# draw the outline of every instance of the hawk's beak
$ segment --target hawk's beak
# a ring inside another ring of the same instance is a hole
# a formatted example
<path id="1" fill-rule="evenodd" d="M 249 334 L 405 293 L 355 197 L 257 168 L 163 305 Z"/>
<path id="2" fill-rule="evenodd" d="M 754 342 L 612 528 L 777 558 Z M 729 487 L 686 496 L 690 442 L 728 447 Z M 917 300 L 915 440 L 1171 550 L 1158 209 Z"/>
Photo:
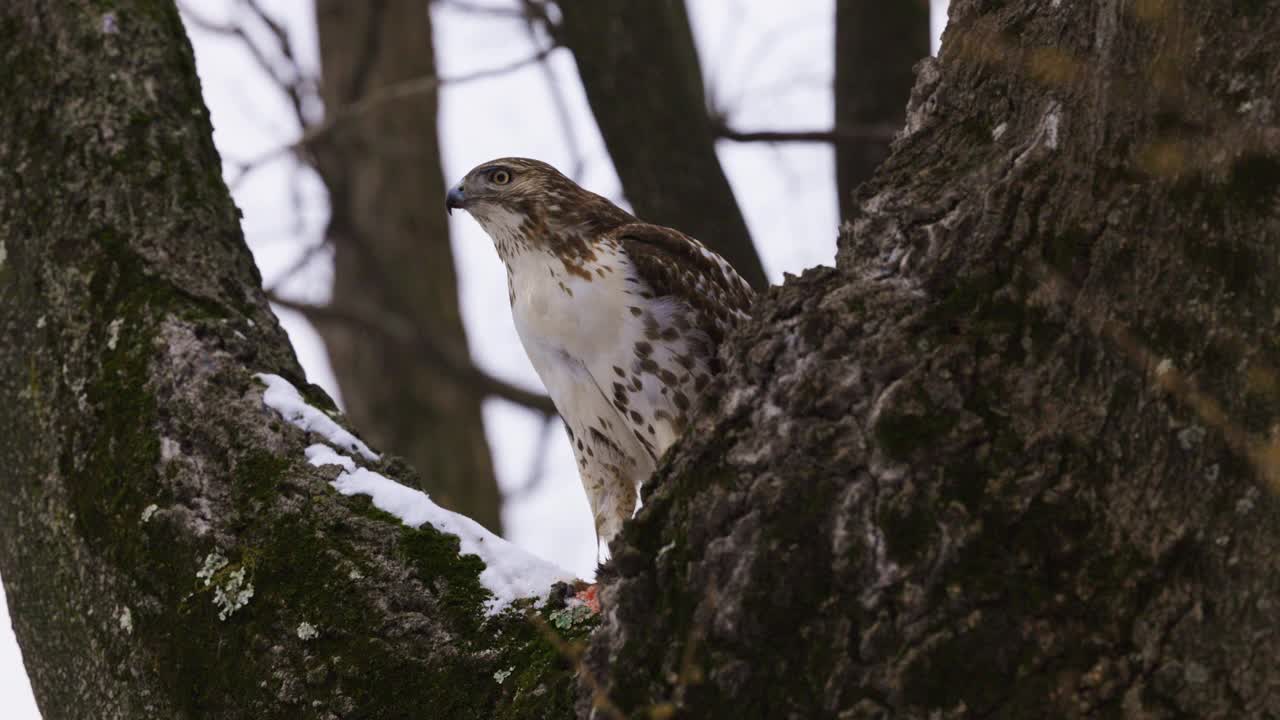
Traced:
<path id="1" fill-rule="evenodd" d="M 457 185 L 449 190 L 446 197 L 446 210 L 451 215 L 452 209 L 457 208 L 461 209 L 465 208 L 466 197 L 461 185 Z"/>

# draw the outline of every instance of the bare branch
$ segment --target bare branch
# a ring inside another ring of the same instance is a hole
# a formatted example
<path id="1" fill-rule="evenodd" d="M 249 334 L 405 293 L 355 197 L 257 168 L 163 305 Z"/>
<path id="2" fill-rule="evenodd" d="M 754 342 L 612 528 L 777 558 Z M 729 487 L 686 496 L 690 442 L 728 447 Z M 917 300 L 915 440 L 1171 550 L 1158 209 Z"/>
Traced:
<path id="1" fill-rule="evenodd" d="M 295 262 L 271 282 L 264 285 L 264 289 L 269 295 L 273 295 L 287 282 L 308 266 L 315 257 L 324 251 L 332 249 L 332 244 L 329 240 L 325 239 L 306 248 Z"/>
<path id="2" fill-rule="evenodd" d="M 256 3 L 246 1 L 246 5 L 277 39 L 281 54 L 288 64 L 290 78 L 282 74 L 277 64 L 240 23 L 219 23 L 197 14 L 186 1 L 179 3 L 179 11 L 193 26 L 214 34 L 233 37 L 241 42 L 250 56 L 276 87 L 284 93 L 293 111 L 299 127 L 306 127 L 303 96 L 307 91 L 303 80 L 304 74 L 296 63 L 287 36 L 279 25 L 265 14 Z"/>
<path id="3" fill-rule="evenodd" d="M 450 78 L 429 75 L 386 86 L 362 98 L 327 115 L 324 121 L 308 128 L 296 141 L 265 152 L 239 165 L 239 174 L 227 183 L 234 189 L 248 174 L 265 165 L 299 150 L 316 141 L 341 124 L 387 104 L 435 90 L 444 85 L 465 83 L 503 75 L 542 61 L 559 46 L 551 45 L 528 57 L 499 66 L 475 71 Z"/>
<path id="4" fill-rule="evenodd" d="M 580 182 L 585 172 L 586 161 L 580 144 L 567 99 L 551 65 L 547 63 L 541 63 L 540 68 L 547 84 L 551 101 L 571 159 L 570 177 Z M 524 15 L 527 19 L 527 28 L 531 41 L 538 43 L 537 32 L 540 26 L 550 35 L 554 37 L 556 31 L 547 15 L 545 6 L 533 0 L 523 0 Z"/>
<path id="5" fill-rule="evenodd" d="M 557 416 L 545 415 L 543 420 L 534 450 L 534 456 L 528 467 L 528 473 L 523 483 L 513 490 L 504 494 L 507 500 L 524 498 L 533 492 L 540 484 L 545 475 L 546 459 Z"/>
<path id="6" fill-rule="evenodd" d="M 462 387 L 486 396 L 494 396 L 536 411 L 545 416 L 556 416 L 557 412 L 549 398 L 544 395 L 526 390 L 494 377 L 475 366 L 461 349 L 443 346 L 436 338 L 428 337 L 388 313 L 363 309 L 321 306 L 289 299 L 274 293 L 268 293 L 268 299 L 274 304 L 300 313 L 313 322 L 336 322 L 371 330 L 402 346 L 407 350 L 419 353 L 423 359 L 439 369 Z"/>
<path id="7" fill-rule="evenodd" d="M 840 127 L 827 130 L 791 131 L 741 131 L 722 124 L 715 128 L 717 138 L 738 142 L 765 142 L 772 143 L 785 142 L 828 143 L 832 144 L 866 142 L 883 142 L 892 140 L 900 128 L 895 126 L 879 125 Z"/>
<path id="8" fill-rule="evenodd" d="M 487 5 L 459 0 L 435 0 L 437 5 L 465 13 L 510 19 L 523 19 L 527 17 L 525 11 L 517 8 Z"/>

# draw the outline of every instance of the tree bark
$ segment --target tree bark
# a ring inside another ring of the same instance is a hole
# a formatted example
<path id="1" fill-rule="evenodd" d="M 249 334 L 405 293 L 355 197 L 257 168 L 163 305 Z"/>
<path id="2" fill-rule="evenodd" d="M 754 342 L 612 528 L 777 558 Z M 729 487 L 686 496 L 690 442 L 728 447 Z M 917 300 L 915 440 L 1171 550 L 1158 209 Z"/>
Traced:
<path id="1" fill-rule="evenodd" d="M 328 236 L 335 249 L 332 304 L 336 309 L 405 317 L 449 347 L 466 348 L 448 227 L 442 208 L 445 189 L 437 135 L 437 93 L 429 90 L 339 122 L 316 145 L 316 166 L 329 191 L 332 213 Z M 501 532 L 501 502 L 481 416 L 481 392 L 461 386 L 438 368 L 381 334 L 346 323 L 318 321 L 350 417 L 376 444 L 405 457 L 423 475 L 426 490 L 443 505 L 474 518 L 495 532 Z M 330 114 L 390 85 L 435 74 L 430 17 L 425 3 L 415 0 L 374 0 L 370 2 L 316 0 L 316 12 L 323 72 L 322 95 Z"/>
<path id="2" fill-rule="evenodd" d="M 683 0 L 566 0 L 558 4 L 562 15 L 557 38 L 573 51 L 588 100 L 629 202 L 642 220 L 673 227 L 700 240 L 727 259 L 752 286 L 762 289 L 768 283 L 744 218 L 716 154 L 714 130 L 705 99 L 701 69 Z"/>
<path id="3" fill-rule="evenodd" d="M 458 558 L 458 539 L 430 529 L 413 530 L 371 507 L 367 498 L 340 496 L 328 485 L 337 468 L 308 465 L 302 449 L 314 440 L 265 406 L 254 372 L 274 372 L 293 379 L 314 406 L 333 408 L 320 390 L 306 387 L 285 335 L 268 308 L 223 180 L 189 45 L 174 6 L 166 0 L 72 1 L 17 0 L 0 6 L 0 119 L 0 237 L 0 562 L 16 633 L 45 719 L 96 717 L 235 718 L 365 717 L 538 718 L 569 715 L 574 691 L 569 671 L 537 625 L 514 610 L 485 621 L 476 558 Z M 220 620 L 215 588 L 239 592 L 254 588 L 245 605 Z M 373 468 L 404 479 L 413 473 L 399 462 L 382 461 Z M 226 558 L 210 586 L 196 573 Z"/>
<path id="4" fill-rule="evenodd" d="M 835 34 L 834 127 L 901 126 L 914 80 L 912 69 L 916 62 L 930 55 L 930 5 L 928 0 L 900 0 L 893 2 L 878 0 L 837 0 Z M 867 140 L 835 144 L 840 217 L 849 219 L 855 210 L 853 190 L 870 177 L 889 153 L 889 140 Z"/>
<path id="5" fill-rule="evenodd" d="M 607 676 L 608 694 L 624 711 L 675 707 L 696 718 L 1274 717 L 1280 714 L 1280 609 L 1280 443 L 1280 289 L 1280 152 L 1272 102 L 1280 93 L 1280 9 L 1270 3 L 956 1 L 940 59 L 922 64 L 903 136 L 879 174 L 858 193 L 857 211 L 840 239 L 837 268 L 813 270 L 769 292 L 730 343 L 718 403 L 696 422 L 647 491 L 641 515 L 625 530 L 603 584 L 604 625 L 595 634 L 586 665 Z"/>

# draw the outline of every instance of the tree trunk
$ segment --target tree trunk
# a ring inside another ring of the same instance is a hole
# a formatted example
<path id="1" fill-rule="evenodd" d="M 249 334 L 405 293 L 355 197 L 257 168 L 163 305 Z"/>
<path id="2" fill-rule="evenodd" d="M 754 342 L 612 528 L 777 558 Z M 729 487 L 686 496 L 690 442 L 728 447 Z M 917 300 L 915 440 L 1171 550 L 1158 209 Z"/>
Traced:
<path id="1" fill-rule="evenodd" d="M 607 611 L 586 663 L 607 679 L 610 698 L 626 711 L 672 703 L 694 718 L 1269 717 L 1280 715 L 1280 553 L 1280 382 L 1279 152 L 1273 102 L 1280 94 L 1280 11 L 1274 3 L 1141 2 L 987 2 L 954 2 L 940 60 L 922 64 L 904 136 L 879 174 L 858 193 L 858 209 L 840 240 L 837 268 L 812 270 L 769 293 L 730 344 L 719 404 L 704 414 L 674 451 L 619 544 L 601 596 Z"/>
<path id="2" fill-rule="evenodd" d="M 914 79 L 912 69 L 916 62 L 928 56 L 930 47 L 930 5 L 928 0 L 837 0 L 835 33 L 834 122 L 836 127 L 901 126 Z M 840 141 L 836 146 L 836 165 L 840 218 L 849 219 L 855 210 L 853 190 L 870 177 L 889 152 L 889 140 Z"/>
<path id="3" fill-rule="evenodd" d="M 572 680 L 541 631 L 514 610 L 485 621 L 479 562 L 458 556 L 458 539 L 425 526 L 414 530 L 370 506 L 368 498 L 340 496 L 328 484 L 339 468 L 311 466 L 302 452 L 320 437 L 299 430 L 265 405 L 256 371 L 293 377 L 313 406 L 331 407 L 323 393 L 300 382 L 301 371 L 265 299 L 223 180 L 191 53 L 176 11 L 168 0 L 65 1 L 15 0 L 0 6 L 0 138 L 0 430 L 0 561 L 14 625 L 44 718 L 235 718 L 366 717 L 535 718 L 567 716 L 573 697 Z M 409 469 L 379 461 L 372 468 L 407 479 Z"/>
<path id="4" fill-rule="evenodd" d="M 673 227 L 702 241 L 729 261 L 752 286 L 762 289 L 768 282 L 743 216 L 716 154 L 714 130 L 706 103 L 698 57 L 683 0 L 567 0 L 558 4 L 562 15 L 558 38 L 573 51 L 589 102 L 629 202 L 642 220 Z"/>
<path id="5" fill-rule="evenodd" d="M 442 199 L 445 192 L 437 135 L 437 94 L 428 90 L 341 121 L 318 144 L 316 165 L 329 191 L 333 214 L 327 235 L 335 247 L 332 307 L 344 311 L 404 316 L 452 348 L 467 347 L 460 315 L 454 264 Z M 350 417 L 378 445 L 405 457 L 423 475 L 424 489 L 445 506 L 468 515 L 496 532 L 501 532 L 501 502 L 481 417 L 481 393 L 458 385 L 424 358 L 408 353 L 384 335 L 344 323 L 318 321 Z M 323 79 L 322 92 L 328 112 L 333 113 L 389 85 L 434 75 L 431 20 L 425 3 L 417 0 L 316 0 Z"/>

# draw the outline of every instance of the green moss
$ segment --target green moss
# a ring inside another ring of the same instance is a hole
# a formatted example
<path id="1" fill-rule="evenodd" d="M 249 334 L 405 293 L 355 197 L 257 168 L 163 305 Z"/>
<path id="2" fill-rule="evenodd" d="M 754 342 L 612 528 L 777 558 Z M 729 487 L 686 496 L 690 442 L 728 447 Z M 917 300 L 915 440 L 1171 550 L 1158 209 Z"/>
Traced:
<path id="1" fill-rule="evenodd" d="M 409 566 L 415 569 L 426 587 L 435 590 L 441 607 L 456 627 L 465 629 L 465 635 L 471 635 L 476 631 L 483 618 L 485 601 L 493 596 L 480 582 L 479 577 L 485 566 L 479 558 L 473 555 L 460 555 L 460 542 L 457 536 L 443 534 L 430 525 L 424 525 L 418 529 L 401 527 L 398 549 Z"/>
<path id="2" fill-rule="evenodd" d="M 68 444 L 61 464 L 74 492 L 77 527 L 90 544 L 130 555 L 138 551 L 141 536 L 137 529 L 140 512 L 158 496 L 159 439 L 156 432 L 157 407 L 148 383 L 155 336 L 161 318 L 168 313 L 197 321 L 221 314 L 219 308 L 151 276 L 144 262 L 114 229 L 103 226 L 96 234 L 106 257 L 84 271 L 92 275 L 87 311 L 92 319 L 88 341 L 100 350 L 100 367 L 83 389 L 95 421 L 85 427 L 88 435 Z"/>
<path id="3" fill-rule="evenodd" d="M 260 682 L 280 670 L 275 663 L 298 662 L 284 671 L 309 678 L 308 687 L 294 689 L 306 697 L 322 697 L 338 691 L 355 701 L 354 718 L 418 718 L 428 709 L 431 716 L 465 719 L 567 717 L 540 714 L 547 704 L 572 707 L 572 682 L 551 684 L 559 693 L 530 694 L 518 708 L 532 708 L 529 712 L 499 713 L 494 709 L 493 675 L 503 662 L 529 662 L 539 668 L 555 662 L 552 650 L 521 617 L 503 616 L 482 627 L 477 603 L 469 606 L 476 616 L 472 628 L 452 627 L 476 647 L 458 648 L 458 655 L 440 655 L 438 665 L 427 658 L 407 657 L 393 639 L 382 637 L 367 622 L 380 612 L 362 603 L 361 579 L 336 570 L 346 545 L 305 516 L 285 514 L 243 529 L 243 552 L 226 568 L 247 567 L 256 592 L 251 602 L 222 622 L 208 593 L 196 592 L 180 604 L 183 631 L 151 646 L 166 649 L 159 671 L 191 716 L 213 716 L 236 709 L 228 703 L 261 695 Z M 262 652 L 265 646 L 283 635 L 293 635 L 301 620 L 313 624 L 320 634 L 308 642 L 309 654 L 303 659 Z M 441 591 L 447 604 L 459 585 L 467 585 L 465 572 L 441 582 L 440 568 L 457 565 L 457 557 L 448 557 L 428 568 L 419 568 L 428 591 Z M 413 531 L 402 538 L 401 549 L 421 560 L 443 549 L 431 533 Z M 464 558 L 473 591 L 479 561 Z M 289 708 L 273 704 L 276 712 L 263 717 L 297 717 Z M 485 655 L 487 644 L 508 650 L 502 657 Z M 345 498 L 325 495 L 315 502 L 347 502 Z M 522 680 L 514 677 L 506 682 L 515 688 Z M 197 591 L 193 566 L 190 580 Z M 401 526 L 393 517 L 388 525 Z"/>
<path id="4" fill-rule="evenodd" d="M 494 623 L 494 629 L 502 635 L 506 649 L 496 664 L 495 673 L 508 672 L 500 684 L 499 700 L 492 717 L 496 720 L 514 720 L 528 718 L 574 718 L 573 706 L 576 698 L 574 677 L 577 671 L 576 658 L 585 646 L 589 634 L 599 623 L 598 615 L 583 616 L 564 627 L 557 627 L 552 617 L 556 610 L 544 610 L 532 615 L 525 615 L 519 610 L 512 610 Z"/>
<path id="5" fill-rule="evenodd" d="M 235 488 L 239 499 L 266 500 L 278 492 L 279 483 L 292 466 L 292 462 L 285 458 L 276 456 L 263 450 L 253 450 L 247 455 L 237 460 L 235 470 Z"/>

